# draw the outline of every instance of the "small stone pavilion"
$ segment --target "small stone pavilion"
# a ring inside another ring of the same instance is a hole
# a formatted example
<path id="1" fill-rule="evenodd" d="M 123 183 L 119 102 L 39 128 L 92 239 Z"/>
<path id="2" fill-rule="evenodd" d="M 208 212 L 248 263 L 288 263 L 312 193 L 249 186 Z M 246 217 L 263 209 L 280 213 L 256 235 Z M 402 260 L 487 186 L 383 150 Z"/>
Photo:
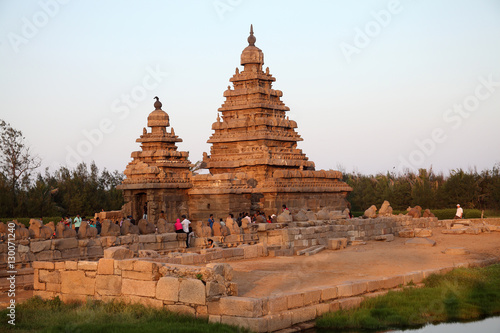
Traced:
<path id="1" fill-rule="evenodd" d="M 352 189 L 341 180 L 342 176 L 339 171 L 315 170 L 315 166 L 297 146 L 297 142 L 303 140 L 296 131 L 297 123 L 285 116 L 289 109 L 281 100 L 283 93 L 272 88 L 272 83 L 276 80 L 270 73 L 268 67 L 263 71 L 264 57 L 262 50 L 255 46 L 256 39 L 251 26 L 248 45 L 241 54 L 242 72 L 238 67 L 229 81 L 233 83 L 224 93 L 225 100 L 212 127 L 214 132 L 207 142 L 212 144 L 210 154 L 204 153 L 202 166 L 209 170 L 209 174 L 193 175 L 189 170 L 188 152 L 178 152 L 175 143 L 182 141 L 174 133 L 173 128 L 168 134 L 169 117 L 162 109 L 159 100 L 155 104 L 155 110 L 148 116 L 148 126 L 152 128 L 151 133 L 144 129 L 144 133 L 137 141 L 142 143 L 142 151 L 132 153 L 133 161 L 129 163 L 125 172 L 126 178 L 120 187 L 123 191 L 125 202 L 123 213 L 138 219 L 143 213 L 143 207 L 147 204 L 148 220 L 155 223 L 161 210 L 165 211 L 168 221 L 172 222 L 182 214 L 187 214 L 192 219 L 206 219 L 212 213 L 217 217 L 224 217 L 231 213 L 262 211 L 269 215 L 280 212 L 283 204 L 291 208 L 302 208 L 318 211 L 324 208 L 331 210 L 343 210 L 347 205 L 346 196 Z"/>

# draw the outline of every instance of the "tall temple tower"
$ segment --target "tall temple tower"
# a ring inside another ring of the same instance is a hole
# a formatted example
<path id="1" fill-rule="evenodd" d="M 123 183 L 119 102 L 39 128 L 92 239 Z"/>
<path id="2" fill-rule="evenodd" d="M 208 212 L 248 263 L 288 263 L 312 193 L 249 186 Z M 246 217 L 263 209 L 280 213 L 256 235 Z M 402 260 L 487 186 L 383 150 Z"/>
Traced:
<path id="1" fill-rule="evenodd" d="M 237 67 L 235 74 L 229 79 L 232 84 L 224 93 L 225 101 L 219 110 L 223 116 L 217 115 L 217 120 L 212 126 L 214 133 L 207 142 L 212 144 L 210 154 L 203 155 L 203 165 L 210 171 L 210 175 L 197 175 L 193 177 L 193 187 L 189 191 L 190 200 L 189 204 L 191 216 L 203 218 L 210 213 L 221 214 L 260 210 L 268 214 L 279 212 L 283 203 L 291 207 L 311 209 L 317 211 L 323 208 L 342 210 L 347 206 L 346 196 L 352 189 L 345 183 L 341 181 L 342 175 L 339 171 L 315 171 L 315 166 L 297 146 L 297 142 L 303 140 L 296 131 L 297 123 L 285 116 L 289 109 L 281 100 L 283 93 L 271 87 L 275 79 L 269 72 L 269 68 L 263 71 L 264 57 L 262 50 L 255 46 L 256 39 L 251 25 L 247 46 L 241 54 L 242 72 Z"/>
<path id="2" fill-rule="evenodd" d="M 169 221 L 173 221 L 181 215 L 188 213 L 188 202 L 187 190 L 192 186 L 190 169 L 191 164 L 188 158 L 189 153 L 177 150 L 176 143 L 183 141 L 175 133 L 173 127 L 168 133 L 167 129 L 170 125 L 168 114 L 162 110 L 162 104 L 157 96 L 154 104 L 155 110 L 150 113 L 147 119 L 147 124 L 151 129 L 150 133 L 144 127 L 143 134 L 135 141 L 141 143 L 141 151 L 136 151 L 131 154 L 133 160 L 128 164 L 124 173 L 126 178 L 118 188 L 123 190 L 125 204 L 123 208 L 124 215 L 131 215 L 137 220 L 143 217 L 145 206 L 149 221 L 156 222 L 161 211 L 164 211 Z"/>
<path id="3" fill-rule="evenodd" d="M 244 49 L 241 55 L 241 65 L 245 67 L 241 73 L 237 67 L 235 73 L 230 80 L 233 84 L 233 90 L 230 85 L 224 93 L 226 100 L 219 110 L 222 114 L 212 126 L 214 132 L 208 142 L 213 144 L 211 148 L 211 157 L 204 156 L 204 161 L 211 174 L 218 174 L 232 172 L 246 172 L 259 184 L 272 175 L 274 171 L 281 169 L 291 169 L 314 170 L 314 163 L 308 161 L 308 159 L 297 146 L 297 142 L 303 140 L 295 130 L 297 123 L 287 117 L 285 112 L 290 110 L 279 98 L 284 94 L 279 90 L 272 89 L 272 83 L 276 80 L 269 72 L 269 67 L 263 72 L 264 57 L 263 53 L 255 44 L 256 39 L 251 25 L 250 35 L 248 39 L 249 46 Z"/>

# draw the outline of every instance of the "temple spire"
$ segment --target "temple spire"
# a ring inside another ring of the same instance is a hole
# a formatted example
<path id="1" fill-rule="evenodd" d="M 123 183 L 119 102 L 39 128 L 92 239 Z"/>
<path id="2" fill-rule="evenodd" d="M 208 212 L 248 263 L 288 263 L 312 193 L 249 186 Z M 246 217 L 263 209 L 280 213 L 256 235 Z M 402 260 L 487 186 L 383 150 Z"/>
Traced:
<path id="1" fill-rule="evenodd" d="M 249 44 L 249 46 L 255 46 L 256 39 L 254 35 L 253 29 L 253 25 L 251 23 L 250 31 L 250 35 L 247 40 Z"/>

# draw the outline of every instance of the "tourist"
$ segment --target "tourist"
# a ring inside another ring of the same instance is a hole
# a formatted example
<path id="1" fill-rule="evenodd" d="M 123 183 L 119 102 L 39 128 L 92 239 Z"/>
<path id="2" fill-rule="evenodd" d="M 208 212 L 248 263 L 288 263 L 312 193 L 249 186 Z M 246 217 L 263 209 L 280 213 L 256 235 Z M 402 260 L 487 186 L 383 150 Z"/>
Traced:
<path id="1" fill-rule="evenodd" d="M 454 217 L 454 219 L 462 219 L 463 215 L 463 210 L 460 205 L 461 204 L 457 204 L 457 209 L 456 213 Z"/>
<path id="2" fill-rule="evenodd" d="M 252 222 L 250 217 L 249 214 L 250 213 L 244 213 L 244 219 L 248 220 L 247 221 L 247 225 L 251 223 Z"/>
<path id="3" fill-rule="evenodd" d="M 184 231 L 183 232 L 183 227 L 181 223 L 180 219 L 177 219 L 175 223 L 174 222 L 175 232 L 178 233 L 183 233 Z"/>
<path id="4" fill-rule="evenodd" d="M 212 248 L 216 247 L 214 245 L 214 243 L 212 239 L 208 239 L 208 243 L 207 248 Z"/>
<path id="5" fill-rule="evenodd" d="M 267 223 L 272 223 L 272 218 L 269 214 L 267 221 Z"/>
<path id="6" fill-rule="evenodd" d="M 286 211 L 284 210 L 289 210 L 285 204 L 283 204 L 282 207 L 282 212 Z"/>
<path id="7" fill-rule="evenodd" d="M 241 212 L 236 220 L 236 222 L 239 228 L 240 227 L 242 226 L 242 223 L 243 213 Z"/>
<path id="8" fill-rule="evenodd" d="M 159 219 L 165 219 L 166 221 L 166 217 L 165 214 L 163 210 L 162 209 L 159 217 Z"/>
<path id="9" fill-rule="evenodd" d="M 213 214 L 210 214 L 208 221 L 208 226 L 213 230 L 214 219 Z"/>
<path id="10" fill-rule="evenodd" d="M 64 224 L 69 228 L 71 229 L 72 227 L 72 220 L 69 216 L 65 216 Z"/>
<path id="11" fill-rule="evenodd" d="M 192 223 L 187 219 L 186 215 L 183 215 L 180 217 L 184 219 L 183 220 L 181 223 L 183 228 L 184 234 L 185 232 L 187 236 L 186 239 L 186 248 L 189 248 L 189 239 L 190 229 L 189 225 Z"/>
<path id="12" fill-rule="evenodd" d="M 100 221 L 99 217 L 96 217 L 95 226 L 97 230 L 98 235 L 100 235 L 102 227 L 102 225 Z"/>
<path id="13" fill-rule="evenodd" d="M 91 220 L 87 221 L 87 222 L 90 228 L 91 227 L 96 228 L 96 226 L 94 220 Z"/>
<path id="14" fill-rule="evenodd" d="M 143 215 L 143 219 L 147 219 L 147 203 L 146 203 L 143 208 L 144 213 Z"/>
<path id="15" fill-rule="evenodd" d="M 225 226 L 226 225 L 222 218 L 221 217 L 219 222 L 221 226 Z"/>
<path id="16" fill-rule="evenodd" d="M 77 214 L 74 220 L 75 230 L 78 234 L 78 231 L 81 225 L 82 221 L 82 219 L 79 214 Z"/>

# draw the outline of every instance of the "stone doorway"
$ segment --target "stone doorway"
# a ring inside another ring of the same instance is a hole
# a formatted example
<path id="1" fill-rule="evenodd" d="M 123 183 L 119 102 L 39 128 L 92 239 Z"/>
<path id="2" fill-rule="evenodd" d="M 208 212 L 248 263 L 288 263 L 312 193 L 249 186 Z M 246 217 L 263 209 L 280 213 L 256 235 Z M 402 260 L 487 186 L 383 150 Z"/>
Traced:
<path id="1" fill-rule="evenodd" d="M 134 204 L 132 216 L 136 221 L 137 224 L 140 219 L 142 219 L 144 212 L 144 205 L 147 205 L 147 197 L 146 193 L 142 192 L 141 193 L 135 194 L 134 197 Z"/>

